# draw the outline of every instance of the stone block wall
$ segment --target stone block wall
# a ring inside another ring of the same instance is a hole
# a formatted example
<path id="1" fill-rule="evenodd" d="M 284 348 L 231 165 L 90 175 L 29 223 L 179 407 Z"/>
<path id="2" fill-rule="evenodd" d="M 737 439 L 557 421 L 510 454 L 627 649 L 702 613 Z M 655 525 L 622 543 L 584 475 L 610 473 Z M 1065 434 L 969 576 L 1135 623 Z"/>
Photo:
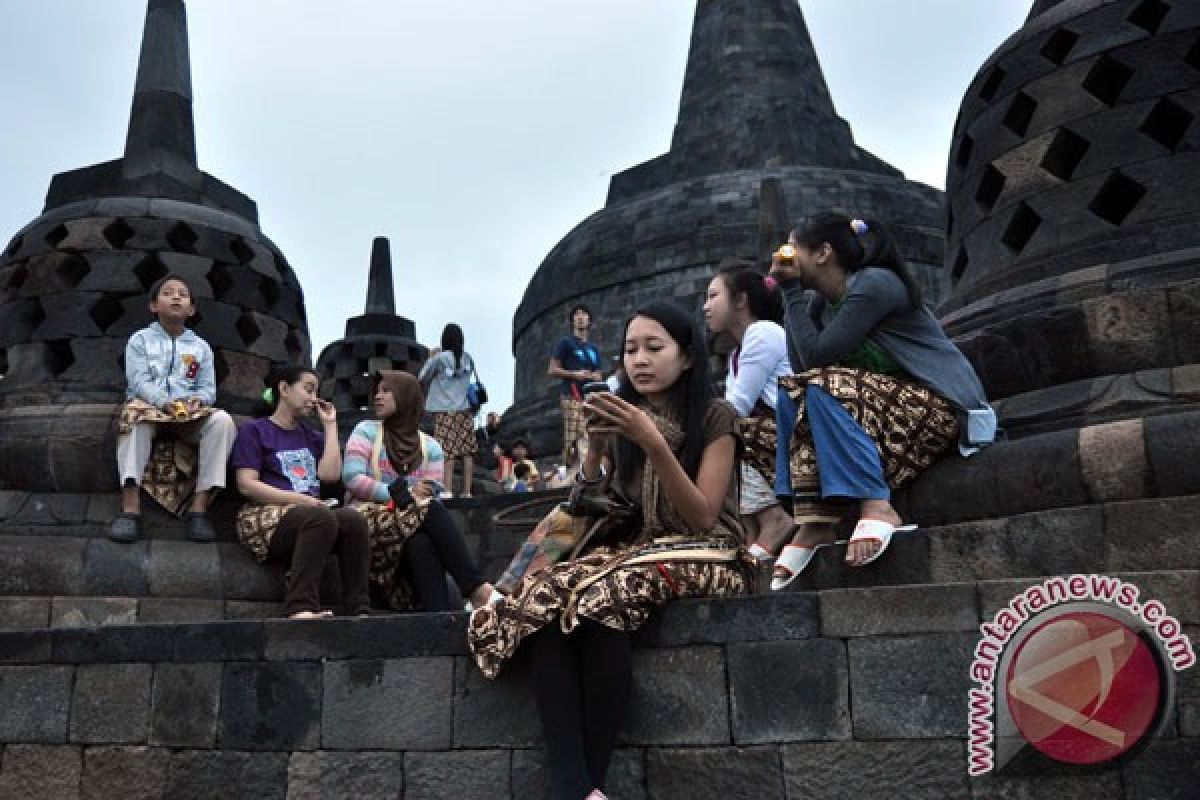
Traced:
<path id="1" fill-rule="evenodd" d="M 484 680 L 466 655 L 463 614 L 430 614 L 297 623 L 284 620 L 0 633 L 0 796 L 7 798 L 188 798 L 193 797 L 540 798 L 546 790 L 539 727 L 528 684 L 528 664 L 519 656 L 495 682 Z M 1113 797 L 1165 797 L 1199 778 L 1200 745 L 1194 676 L 1187 676 L 1165 737 L 1127 764 L 1080 772 L 1040 761 L 981 781 L 966 778 L 966 671 L 980 623 L 981 587 L 907 587 L 905 604 L 853 592 L 677 602 L 636 635 L 633 704 L 611 772 L 610 795 L 615 798 L 842 797 L 969 798 L 1040 795 L 1051 788 L 1072 798 L 1102 789 Z"/>

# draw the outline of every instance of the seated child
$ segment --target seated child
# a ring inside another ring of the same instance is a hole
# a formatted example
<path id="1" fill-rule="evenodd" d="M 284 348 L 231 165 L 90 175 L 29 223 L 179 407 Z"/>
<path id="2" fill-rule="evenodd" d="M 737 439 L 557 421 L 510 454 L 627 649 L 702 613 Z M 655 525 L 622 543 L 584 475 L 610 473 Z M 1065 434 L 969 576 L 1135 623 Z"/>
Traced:
<path id="1" fill-rule="evenodd" d="M 515 477 L 515 481 L 513 485 L 512 491 L 520 493 L 529 492 L 532 479 L 533 473 L 527 461 L 523 461 L 513 466 L 513 473 Z"/>
<path id="2" fill-rule="evenodd" d="M 215 532 L 205 513 L 212 493 L 226 486 L 226 464 L 237 432 L 229 413 L 215 408 L 216 390 L 213 352 L 208 344 L 185 325 L 195 312 L 190 289 L 182 278 L 169 274 L 155 283 L 150 292 L 149 309 L 158 320 L 131 335 L 126 348 L 127 401 L 121 412 L 117 449 L 117 459 L 122 492 L 122 510 L 113 521 L 108 538 L 121 543 L 133 542 L 141 535 L 140 490 L 157 434 L 162 426 L 169 427 L 179 441 L 198 446 L 199 451 L 195 474 L 179 481 L 176 467 L 180 460 L 170 457 L 152 470 L 152 478 L 162 478 L 165 471 L 171 477 L 156 481 L 154 496 L 166 506 L 181 506 L 195 484 L 189 511 L 184 514 L 189 540 L 206 542 L 215 540 Z"/>

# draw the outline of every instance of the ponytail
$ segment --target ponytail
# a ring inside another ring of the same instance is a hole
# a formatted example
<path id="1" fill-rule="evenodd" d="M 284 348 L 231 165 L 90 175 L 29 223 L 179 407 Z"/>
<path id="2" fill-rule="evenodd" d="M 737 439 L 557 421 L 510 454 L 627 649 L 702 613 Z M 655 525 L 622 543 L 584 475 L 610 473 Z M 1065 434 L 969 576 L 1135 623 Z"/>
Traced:
<path id="1" fill-rule="evenodd" d="M 804 226 L 795 231 L 797 242 L 813 250 L 827 242 L 836 255 L 839 263 L 848 273 L 854 273 L 865 267 L 871 266 L 891 270 L 905 286 L 912 309 L 920 308 L 923 300 L 920 288 L 909 272 L 890 232 L 882 223 L 871 219 L 853 219 L 841 214 L 826 212 L 812 216 Z"/>

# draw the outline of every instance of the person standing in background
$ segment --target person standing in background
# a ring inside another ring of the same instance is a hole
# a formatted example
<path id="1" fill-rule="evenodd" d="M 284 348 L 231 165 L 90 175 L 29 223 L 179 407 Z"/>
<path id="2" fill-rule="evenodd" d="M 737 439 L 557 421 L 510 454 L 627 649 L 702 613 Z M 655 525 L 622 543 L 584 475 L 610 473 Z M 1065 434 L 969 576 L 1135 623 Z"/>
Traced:
<path id="1" fill-rule="evenodd" d="M 547 370 L 549 375 L 561 380 L 560 401 L 563 423 L 563 441 L 562 462 L 569 467 L 576 464 L 582 459 L 587 439 L 584 423 L 583 398 L 582 387 L 587 381 L 604 381 L 600 351 L 596 345 L 588 341 L 592 320 L 591 310 L 583 303 L 576 303 L 568 313 L 572 333 L 561 338 L 556 345 Z"/>

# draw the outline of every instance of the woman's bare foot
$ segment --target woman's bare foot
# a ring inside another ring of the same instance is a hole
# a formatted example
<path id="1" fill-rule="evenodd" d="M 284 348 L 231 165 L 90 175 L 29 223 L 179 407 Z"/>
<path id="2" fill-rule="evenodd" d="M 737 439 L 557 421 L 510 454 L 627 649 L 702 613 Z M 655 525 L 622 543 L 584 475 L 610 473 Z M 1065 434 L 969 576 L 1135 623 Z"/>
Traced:
<path id="1" fill-rule="evenodd" d="M 877 519 L 888 523 L 893 526 L 898 526 L 902 524 L 902 519 L 888 500 L 863 500 L 861 504 L 860 519 Z M 880 543 L 876 539 L 848 542 L 845 562 L 853 566 L 859 566 L 875 555 L 880 548 Z"/>
<path id="2" fill-rule="evenodd" d="M 324 610 L 322 611 L 299 611 L 291 614 L 286 618 L 293 620 L 326 619 L 333 616 L 333 611 Z"/>
<path id="3" fill-rule="evenodd" d="M 774 556 L 778 555 L 784 544 L 788 542 L 794 526 L 794 519 L 780 507 L 776 505 L 757 513 L 754 517 L 758 533 L 754 540 L 762 549 Z"/>

